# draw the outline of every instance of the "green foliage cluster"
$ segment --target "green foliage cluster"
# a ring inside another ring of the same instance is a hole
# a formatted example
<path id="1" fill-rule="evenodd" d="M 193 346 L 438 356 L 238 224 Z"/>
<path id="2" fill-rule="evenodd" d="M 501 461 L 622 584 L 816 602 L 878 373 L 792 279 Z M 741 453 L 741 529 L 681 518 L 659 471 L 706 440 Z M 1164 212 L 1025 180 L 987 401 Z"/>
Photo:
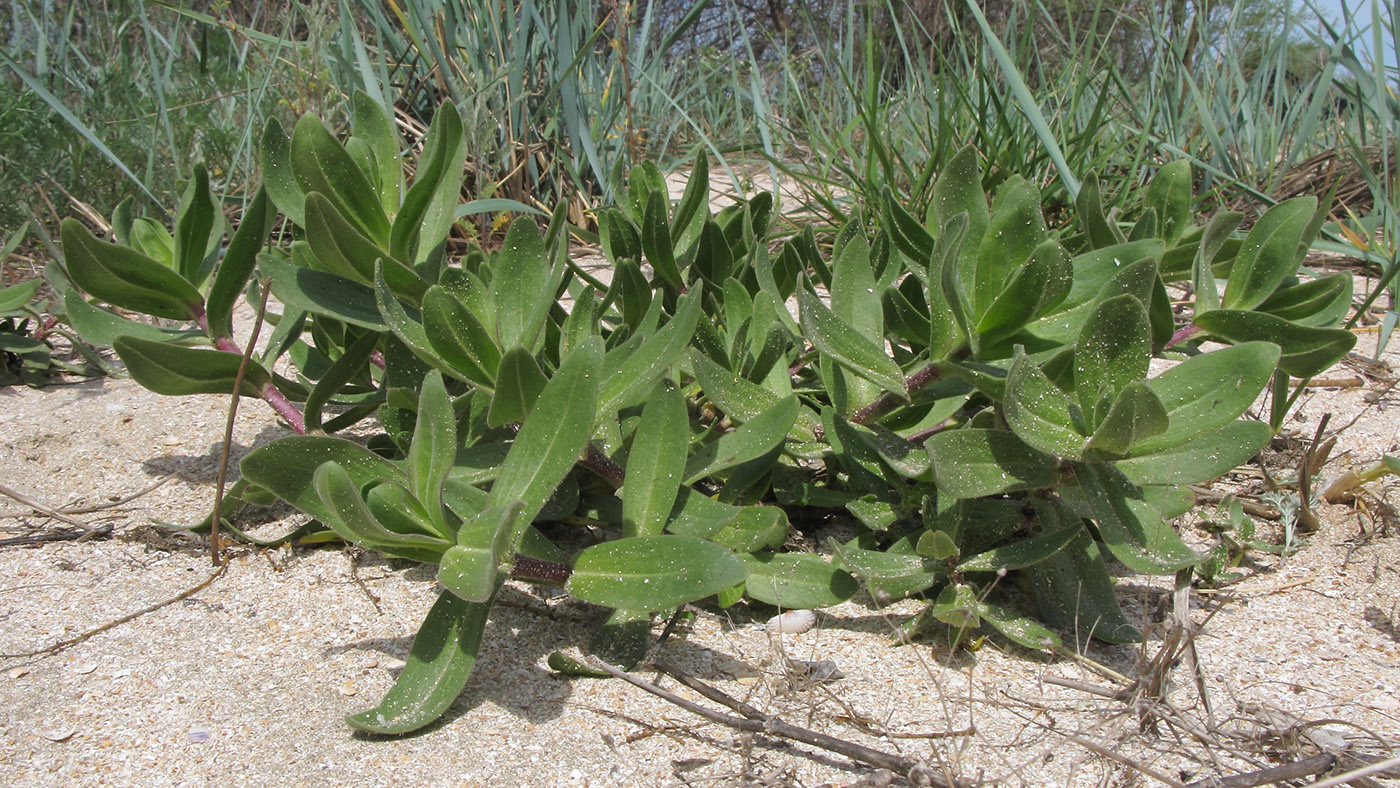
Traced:
<path id="1" fill-rule="evenodd" d="M 345 141 L 308 115 L 288 134 L 274 121 L 261 138 L 262 187 L 225 243 L 224 217 L 203 168 L 196 168 L 172 228 L 118 210 L 109 243 L 71 219 L 62 224 L 64 305 L 84 340 L 114 348 L 135 380 L 159 394 L 222 393 L 264 398 L 297 433 L 248 454 L 227 506 L 281 499 L 315 519 L 310 527 L 394 557 L 435 565 L 444 590 L 424 621 L 403 674 L 378 707 L 348 718 L 361 731 L 404 734 L 437 719 L 467 682 L 497 593 L 507 576 L 562 585 L 575 597 L 613 609 L 590 648 L 612 661 L 633 665 L 647 647 L 650 615 L 712 596 L 791 609 L 836 605 L 865 587 L 878 602 L 917 595 L 930 601 L 906 630 L 992 628 L 1027 649 L 1057 648 L 1060 629 L 1119 643 L 1140 637 L 1114 598 L 1107 561 L 1144 573 L 1185 575 L 1207 557 L 1184 544 L 1171 522 L 1193 504 L 1186 485 L 1216 477 L 1250 458 L 1272 435 L 1268 424 L 1238 420 L 1266 387 L 1323 370 L 1351 349 L 1353 334 L 1335 328 L 1351 300 L 1349 275 L 1301 281 L 1299 264 L 1322 222 L 1311 197 L 1277 205 L 1240 238 L 1237 214 L 1195 224 L 1190 165 L 1161 166 L 1127 224 L 1102 210 L 1096 177 L 1085 174 L 1070 228 L 1050 230 L 1035 185 L 1013 176 L 987 201 L 978 154 L 965 147 L 937 174 L 927 209 L 915 215 L 892 191 L 858 211 L 827 246 L 810 226 L 784 240 L 774 233 L 773 196 L 764 193 L 711 213 L 707 158 L 697 157 L 684 196 L 673 205 L 655 165 L 634 166 L 617 203 L 597 217 L 611 280 L 598 281 L 572 261 L 563 205 L 542 232 L 531 216 L 514 220 L 500 249 L 449 257 L 445 242 L 455 219 L 466 150 L 460 115 L 450 103 L 438 109 L 414 166 L 406 168 L 396 128 L 368 95 L 356 94 Z M 270 291 L 283 306 L 266 350 L 243 368 L 230 323 L 236 299 Z M 844 511 L 862 526 L 853 540 L 830 544 L 832 558 L 783 550 L 798 510 Z M 1008 575 L 1035 590 L 1033 616 L 990 594 Z M 1185 280 L 1203 294 L 1181 326 L 1164 284 Z M 380 428 L 366 445 L 333 434 L 372 416 Z M 159 328 L 120 316 L 109 306 L 185 323 L 190 329 Z M 1150 360 L 1167 353 L 1181 363 L 1150 377 Z M 587 523 L 603 536 L 578 550 Z M 276 372 L 287 358 L 295 377 Z"/>

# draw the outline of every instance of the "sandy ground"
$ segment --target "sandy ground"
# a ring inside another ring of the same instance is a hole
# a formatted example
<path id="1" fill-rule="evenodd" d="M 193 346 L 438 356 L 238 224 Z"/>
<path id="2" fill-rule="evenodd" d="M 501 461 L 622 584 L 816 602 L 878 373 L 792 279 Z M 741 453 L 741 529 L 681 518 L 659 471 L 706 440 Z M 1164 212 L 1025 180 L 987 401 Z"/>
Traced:
<path id="1" fill-rule="evenodd" d="M 134 501 L 73 516 L 115 529 L 110 539 L 0 547 L 0 730 L 0 785 L 409 785 L 440 786 L 881 785 L 889 778 L 840 756 L 713 724 L 619 681 L 567 680 L 544 665 L 550 652 L 584 645 L 603 611 L 536 587 L 512 586 L 497 605 L 472 682 L 442 721 L 417 735 L 393 740 L 355 736 L 341 718 L 374 704 L 390 685 L 436 592 L 431 570 L 343 548 L 235 549 L 227 571 L 202 590 L 50 655 L 23 656 L 182 594 L 210 578 L 207 544 L 152 523 L 193 523 L 209 513 L 227 402 L 218 396 L 161 398 L 122 378 L 48 387 L 0 389 L 0 483 L 53 508 L 107 504 L 163 482 Z M 1323 529 L 1289 559 L 1254 553 L 1247 578 L 1222 593 L 1195 593 L 1191 600 L 1200 672 L 1183 659 L 1170 668 L 1166 702 L 1135 704 L 1050 682 L 1059 679 L 1111 690 L 1123 687 L 1083 660 L 1036 656 L 988 638 L 976 651 L 951 654 L 942 640 L 892 647 L 892 626 L 920 607 L 912 601 L 881 609 L 865 596 L 820 614 L 814 630 L 775 642 L 759 627 L 772 611 L 705 608 L 660 650 L 664 659 L 790 723 L 921 760 L 948 777 L 1008 785 L 1118 786 L 1176 784 L 1294 761 L 1328 749 L 1389 758 L 1400 740 L 1400 531 L 1388 509 L 1400 503 L 1394 482 L 1371 484 L 1361 506 L 1323 506 Z M 1324 478 L 1397 451 L 1400 398 L 1384 370 L 1351 360 L 1323 377 L 1361 380 L 1361 387 L 1319 390 L 1304 397 L 1289 431 L 1308 439 L 1325 412 L 1342 432 Z M 1133 678 L 1161 646 L 1171 618 L 1171 588 L 1160 579 L 1120 578 L 1125 606 L 1149 636 L 1141 647 L 1088 645 L 1087 659 Z M 245 400 L 235 432 L 234 458 L 285 433 L 261 403 Z M 9 499 L 0 499 L 0 539 L 66 528 Z M 845 678 L 816 685 L 795 678 L 786 659 L 833 661 Z M 293 511 L 274 510 L 247 524 L 270 536 L 302 521 Z M 1260 521 L 1262 537 L 1281 540 L 1276 523 Z M 1259 475 L 1240 474 L 1234 487 L 1257 488 Z M 1297 464 L 1284 455 L 1273 470 L 1286 477 Z M 659 682 L 693 700 L 699 697 L 662 676 Z M 1368 333 L 1358 351 L 1375 347 Z"/>

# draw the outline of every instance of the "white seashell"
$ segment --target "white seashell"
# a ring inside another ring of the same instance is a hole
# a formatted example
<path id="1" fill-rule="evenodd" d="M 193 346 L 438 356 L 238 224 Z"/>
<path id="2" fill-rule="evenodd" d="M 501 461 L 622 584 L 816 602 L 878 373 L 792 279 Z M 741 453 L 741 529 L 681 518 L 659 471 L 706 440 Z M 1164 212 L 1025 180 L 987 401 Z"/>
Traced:
<path id="1" fill-rule="evenodd" d="M 806 632 L 814 626 L 816 619 L 815 613 L 811 610 L 789 610 L 768 620 L 766 628 L 770 633 L 799 634 Z"/>

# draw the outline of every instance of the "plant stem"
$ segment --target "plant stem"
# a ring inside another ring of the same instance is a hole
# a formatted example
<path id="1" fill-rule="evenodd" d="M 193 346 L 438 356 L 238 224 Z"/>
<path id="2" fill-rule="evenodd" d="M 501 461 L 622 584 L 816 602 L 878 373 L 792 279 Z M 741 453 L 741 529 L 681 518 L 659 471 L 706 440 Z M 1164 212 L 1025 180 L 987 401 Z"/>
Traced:
<path id="1" fill-rule="evenodd" d="M 852 415 L 851 423 L 861 425 L 876 421 L 905 403 L 907 399 L 898 397 L 887 391 L 875 400 Z M 940 362 L 935 361 L 922 368 L 908 377 L 905 384 L 907 395 L 910 396 L 934 383 L 942 377 Z"/>
<path id="2" fill-rule="evenodd" d="M 293 431 L 300 436 L 305 434 L 305 429 L 303 415 L 280 391 L 273 383 L 269 382 L 260 393 L 261 397 L 285 420 Z"/>
<path id="3" fill-rule="evenodd" d="M 1165 346 L 1170 347 L 1190 339 L 1203 331 L 1194 324 L 1188 324 L 1175 332 Z"/>
<path id="4" fill-rule="evenodd" d="M 590 441 L 578 463 L 593 472 L 615 487 L 621 487 L 625 481 L 625 472 L 622 467 L 608 457 Z"/>
<path id="5" fill-rule="evenodd" d="M 264 289 L 249 343 L 241 355 L 240 365 L 235 376 L 233 391 L 226 421 L 224 437 L 221 449 L 216 481 L 216 494 L 211 515 L 210 536 L 211 562 L 217 567 L 222 565 L 219 527 L 221 523 L 222 507 L 236 416 L 241 398 L 241 389 L 251 357 L 263 324 L 270 290 Z"/>
<path id="6" fill-rule="evenodd" d="M 516 553 L 513 560 L 513 567 L 510 574 L 515 578 L 545 582 L 556 585 L 561 585 L 568 580 L 572 572 L 571 568 L 566 564 L 538 559 Z"/>
<path id="7" fill-rule="evenodd" d="M 259 393 L 262 399 L 268 403 L 278 415 L 284 419 L 297 435 L 305 435 L 304 419 L 302 414 L 280 391 L 273 382 L 269 382 Z M 195 321 L 210 339 L 217 350 L 243 355 L 245 351 L 230 337 L 212 335 L 208 323 L 207 314 L 200 305 L 195 315 Z"/>

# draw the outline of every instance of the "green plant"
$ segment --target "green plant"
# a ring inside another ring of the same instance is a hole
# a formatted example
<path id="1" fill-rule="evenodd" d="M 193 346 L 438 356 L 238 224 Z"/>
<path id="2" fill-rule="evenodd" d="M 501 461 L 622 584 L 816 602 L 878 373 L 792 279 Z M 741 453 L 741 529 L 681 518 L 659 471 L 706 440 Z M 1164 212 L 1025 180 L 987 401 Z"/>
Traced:
<path id="1" fill-rule="evenodd" d="M 32 386 L 47 384 L 55 374 L 93 375 L 106 371 L 107 367 L 94 351 L 59 324 L 59 316 L 50 313 L 58 312 L 41 293 L 46 283 L 45 278 L 34 277 L 0 289 L 0 386 L 22 383 Z M 76 354 L 85 357 L 86 363 L 81 364 L 54 357 L 52 343 L 48 340 L 51 334 L 59 334 L 71 343 Z M 27 226 L 22 226 L 0 245 L 0 260 L 5 260 L 25 238 Z"/>
<path id="2" fill-rule="evenodd" d="M 933 600 L 906 628 L 950 627 L 960 634 L 986 623 L 1027 649 L 1058 648 L 1059 636 L 993 592 L 1008 574 L 1033 587 L 1039 620 L 1111 642 L 1138 638 L 1113 594 L 1107 559 L 1141 573 L 1187 573 L 1206 557 L 1184 545 L 1171 522 L 1193 504 L 1186 485 L 1213 478 L 1249 459 L 1272 435 L 1268 425 L 1237 419 L 1276 374 L 1311 375 L 1349 350 L 1333 281 L 1292 282 L 1318 223 L 1305 200 L 1274 207 L 1240 240 L 1229 217 L 1194 227 L 1190 166 L 1163 166 L 1126 223 L 1102 213 L 1095 176 L 1084 176 L 1074 229 L 1050 232 L 1034 185 L 1013 176 L 988 205 L 976 151 L 962 149 L 937 176 L 928 213 L 916 219 L 891 192 L 841 228 L 828 255 L 809 227 L 770 251 L 774 199 L 766 193 L 711 214 L 706 157 L 697 157 L 684 197 L 673 206 L 655 165 L 634 166 L 618 203 L 597 215 L 611 280 L 596 280 L 570 260 L 563 206 L 542 233 L 530 215 L 512 221 L 501 248 L 448 259 L 444 243 L 456 217 L 465 144 L 454 107 L 439 108 L 408 183 L 394 126 L 371 97 L 357 93 L 343 143 L 312 115 L 300 119 L 290 137 L 272 122 L 261 145 L 265 184 L 221 255 L 222 214 L 201 169 L 185 192 L 172 233 L 151 220 L 114 217 L 115 244 L 99 241 L 73 219 L 63 223 L 68 315 L 87 339 L 114 347 L 135 380 L 158 393 L 233 392 L 239 360 L 229 318 L 237 294 L 272 292 L 284 306 L 266 352 L 246 370 L 239 393 L 267 400 L 297 433 L 249 453 L 225 507 L 284 499 L 340 539 L 436 567 L 443 591 L 422 625 L 404 673 L 378 707 L 348 718 L 356 729 L 403 734 L 437 719 L 468 680 L 494 599 L 506 577 L 552 583 L 612 611 L 589 647 L 611 661 L 634 665 L 646 650 L 650 615 L 710 596 L 793 609 L 836 605 L 865 587 L 876 601 L 923 594 Z M 845 511 L 863 526 L 854 540 L 830 545 L 835 560 L 782 550 L 793 506 Z M 1178 328 L 1164 282 L 1192 280 L 1198 293 L 1215 293 L 1215 276 L 1226 282 L 1220 303 L 1201 297 L 1191 324 Z M 117 316 L 91 301 L 197 325 L 195 332 L 155 328 Z M 331 433 L 373 415 L 382 430 L 362 446 Z M 1180 364 L 1149 379 L 1148 362 L 1172 345 Z M 579 523 L 596 524 L 603 539 L 569 553 Z M 278 211 L 294 226 L 263 252 Z M 285 355 L 295 363 L 295 379 L 272 372 Z M 1202 353 L 1207 335 L 1232 346 Z"/>
<path id="3" fill-rule="evenodd" d="M 1287 556 L 1298 550 L 1301 545 L 1292 539 L 1296 516 L 1288 517 L 1285 526 L 1285 542 L 1281 545 L 1275 545 L 1258 538 L 1256 523 L 1245 514 L 1242 502 L 1232 495 L 1227 495 L 1217 505 L 1213 515 L 1204 519 L 1202 527 L 1218 535 L 1218 543 L 1208 551 L 1208 557 L 1197 566 L 1196 573 L 1205 584 L 1216 586 L 1227 585 L 1243 578 L 1243 573 L 1228 571 L 1238 568 L 1252 551 Z M 1296 502 L 1290 515 L 1296 515 Z M 1281 513 L 1288 510 L 1281 508 Z"/>

